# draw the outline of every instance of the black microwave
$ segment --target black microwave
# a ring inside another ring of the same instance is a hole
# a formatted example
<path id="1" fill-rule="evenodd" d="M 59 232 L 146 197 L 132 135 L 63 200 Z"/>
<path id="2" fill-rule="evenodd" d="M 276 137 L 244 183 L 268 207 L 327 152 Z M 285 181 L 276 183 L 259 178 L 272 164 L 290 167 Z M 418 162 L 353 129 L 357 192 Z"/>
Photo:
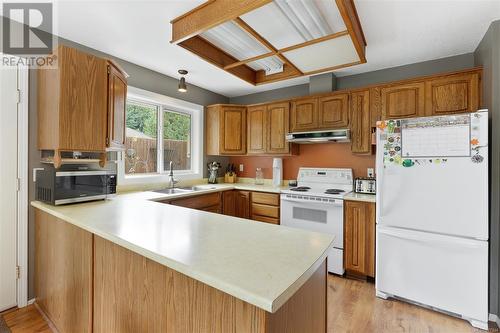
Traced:
<path id="1" fill-rule="evenodd" d="M 116 173 L 112 171 L 102 170 L 71 170 L 59 171 L 51 166 L 43 170 L 37 170 L 35 196 L 37 200 L 49 203 L 55 205 L 60 205 L 79 202 L 106 199 L 116 194 Z"/>

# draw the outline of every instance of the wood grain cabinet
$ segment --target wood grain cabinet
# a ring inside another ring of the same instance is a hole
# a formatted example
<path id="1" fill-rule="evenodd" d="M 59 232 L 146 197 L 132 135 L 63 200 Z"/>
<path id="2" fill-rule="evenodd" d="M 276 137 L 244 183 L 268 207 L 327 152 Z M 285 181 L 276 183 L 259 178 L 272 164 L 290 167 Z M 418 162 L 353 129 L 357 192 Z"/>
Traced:
<path id="1" fill-rule="evenodd" d="M 426 98 L 425 97 L 426 107 L 426 113 L 429 115 L 442 115 L 469 112 L 474 112 L 478 110 L 480 106 L 480 72 L 471 72 L 469 73 L 463 73 L 430 79 L 425 82 Z"/>
<path id="2" fill-rule="evenodd" d="M 178 206 L 217 213 L 222 213 L 222 208 L 221 193 L 217 192 L 213 193 L 192 196 L 185 198 L 176 199 L 168 201 L 163 202 L 166 203 Z"/>
<path id="3" fill-rule="evenodd" d="M 371 153 L 371 129 L 370 122 L 371 124 L 370 111 L 370 95 L 369 90 L 364 90 L 362 91 L 352 92 L 350 98 L 351 122 L 351 151 L 354 153 L 367 154 Z"/>
<path id="4" fill-rule="evenodd" d="M 280 224 L 280 198 L 279 194 L 272 193 L 256 192 L 251 192 L 251 219 L 254 220 L 274 224 Z"/>
<path id="5" fill-rule="evenodd" d="M 38 90 L 38 148 L 42 150 L 55 150 L 55 155 L 62 151 L 103 152 L 107 150 L 122 149 L 124 144 L 125 112 L 125 102 L 127 86 L 126 73 L 119 69 L 117 65 L 109 60 L 85 53 L 60 44 L 55 52 L 58 60 L 58 67 L 54 69 L 41 69 L 37 70 Z"/>
<path id="6" fill-rule="evenodd" d="M 255 106 L 249 106 L 247 109 L 247 154 L 265 154 L 267 149 L 267 134 L 268 130 L 267 125 L 268 124 L 267 117 L 267 105 L 259 105 Z"/>
<path id="7" fill-rule="evenodd" d="M 344 262 L 345 268 L 348 273 L 373 277 L 375 276 L 375 203 L 355 201 L 346 201 L 344 203 Z"/>
<path id="8" fill-rule="evenodd" d="M 250 218 L 250 191 L 234 190 L 223 192 L 223 214 L 226 215 L 243 218 Z"/>
<path id="9" fill-rule="evenodd" d="M 319 126 L 319 127 L 327 129 L 346 128 L 349 124 L 349 93 L 342 93 L 318 98 Z"/>
<path id="10" fill-rule="evenodd" d="M 224 104 L 210 105 L 206 109 L 206 155 L 244 155 L 246 152 L 246 106 Z"/>
<path id="11" fill-rule="evenodd" d="M 421 117 L 425 116 L 425 86 L 424 82 L 416 82 L 384 87 L 380 88 L 381 100 L 381 113 L 383 119 L 395 119 L 415 117 Z"/>
<path id="12" fill-rule="evenodd" d="M 290 132 L 298 132 L 318 129 L 319 125 L 318 114 L 318 98 L 314 97 L 315 98 L 305 98 L 293 100 L 291 104 L 290 119 Z"/>

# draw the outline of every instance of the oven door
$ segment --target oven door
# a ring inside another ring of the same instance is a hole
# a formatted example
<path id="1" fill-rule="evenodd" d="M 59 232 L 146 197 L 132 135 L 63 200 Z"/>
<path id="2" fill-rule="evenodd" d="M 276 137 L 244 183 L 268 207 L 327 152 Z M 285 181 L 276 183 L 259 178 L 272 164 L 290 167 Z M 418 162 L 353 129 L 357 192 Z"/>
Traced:
<path id="1" fill-rule="evenodd" d="M 92 200 L 105 199 L 108 193 L 108 180 L 109 176 L 107 171 L 64 171 L 62 172 L 56 172 L 55 185 L 55 204 L 58 205 L 76 202 L 87 201 Z"/>
<path id="2" fill-rule="evenodd" d="M 334 236 L 333 248 L 343 249 L 343 200 L 335 199 L 325 199 L 328 201 L 319 200 L 315 200 L 292 198 L 285 194 L 281 194 L 281 225 L 299 228 L 307 230 L 330 234 Z"/>

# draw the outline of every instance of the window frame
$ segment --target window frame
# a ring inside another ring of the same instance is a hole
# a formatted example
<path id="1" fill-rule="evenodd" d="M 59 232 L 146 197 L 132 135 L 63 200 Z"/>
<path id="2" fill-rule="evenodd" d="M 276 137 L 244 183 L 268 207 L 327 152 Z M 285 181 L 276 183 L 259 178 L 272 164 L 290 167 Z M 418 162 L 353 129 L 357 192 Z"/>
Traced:
<path id="1" fill-rule="evenodd" d="M 144 103 L 155 105 L 158 107 L 157 122 L 157 161 L 156 165 L 157 169 L 155 173 L 125 174 L 125 152 L 118 153 L 117 167 L 118 185 L 133 185 L 152 184 L 168 182 L 168 170 L 165 170 L 163 158 L 163 128 L 164 112 L 171 111 L 190 115 L 191 119 L 191 143 L 190 147 L 191 157 L 191 170 L 174 170 L 174 175 L 177 180 L 195 179 L 199 179 L 203 178 L 203 133 L 204 129 L 203 122 L 204 107 L 203 106 L 134 87 L 128 85 L 126 104 L 129 100 Z"/>

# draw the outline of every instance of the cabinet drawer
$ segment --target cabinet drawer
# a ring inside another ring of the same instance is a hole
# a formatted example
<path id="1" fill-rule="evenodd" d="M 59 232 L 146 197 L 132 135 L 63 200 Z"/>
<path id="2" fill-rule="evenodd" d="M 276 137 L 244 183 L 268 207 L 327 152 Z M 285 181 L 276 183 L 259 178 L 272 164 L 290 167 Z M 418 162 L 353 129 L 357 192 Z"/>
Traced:
<path id="1" fill-rule="evenodd" d="M 253 215 L 252 218 L 252 220 L 273 224 L 281 224 L 278 222 L 280 222 L 278 218 L 274 218 L 263 216 L 257 215 Z"/>
<path id="2" fill-rule="evenodd" d="M 185 198 L 174 200 L 173 199 L 170 203 L 173 205 L 196 209 L 200 209 L 209 207 L 217 205 L 220 205 L 220 193 L 218 192 L 214 193 L 196 196 Z"/>
<path id="3" fill-rule="evenodd" d="M 280 199 L 279 194 L 270 193 L 256 192 L 252 192 L 252 203 L 264 204 L 265 205 L 279 206 L 279 201 Z"/>
<path id="4" fill-rule="evenodd" d="M 252 215 L 259 215 L 267 217 L 278 218 L 279 218 L 279 207 L 260 204 L 253 203 L 252 206 Z"/>
<path id="5" fill-rule="evenodd" d="M 214 213 L 219 213 L 219 214 L 221 213 L 221 209 L 220 204 L 215 205 L 211 206 L 201 209 L 201 210 Z"/>

